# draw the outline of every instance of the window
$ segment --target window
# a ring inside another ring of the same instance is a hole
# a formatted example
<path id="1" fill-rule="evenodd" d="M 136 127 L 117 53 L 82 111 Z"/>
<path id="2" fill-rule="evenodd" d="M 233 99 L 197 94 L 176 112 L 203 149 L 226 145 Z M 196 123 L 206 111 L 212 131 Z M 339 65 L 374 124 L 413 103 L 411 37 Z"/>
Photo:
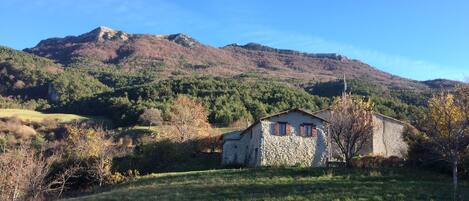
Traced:
<path id="1" fill-rule="evenodd" d="M 312 137 L 316 136 L 317 130 L 316 131 L 316 126 L 313 124 L 302 124 L 300 130 L 300 134 L 301 136 Z"/>
<path id="2" fill-rule="evenodd" d="M 287 135 L 287 123 L 285 122 L 277 122 L 276 134 L 279 135 L 284 136 L 282 135 Z"/>

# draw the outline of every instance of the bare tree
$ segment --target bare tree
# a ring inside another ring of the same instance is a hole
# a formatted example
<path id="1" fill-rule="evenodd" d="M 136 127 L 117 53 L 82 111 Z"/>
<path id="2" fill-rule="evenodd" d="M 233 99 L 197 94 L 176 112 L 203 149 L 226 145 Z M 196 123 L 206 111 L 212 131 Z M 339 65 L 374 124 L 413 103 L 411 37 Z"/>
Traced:
<path id="1" fill-rule="evenodd" d="M 154 125 L 160 125 L 163 121 L 162 115 L 160 110 L 153 108 L 148 108 L 143 111 L 144 112 L 140 115 L 139 119 L 141 122 L 149 126 L 149 129 L 151 129 L 151 126 Z"/>
<path id="2" fill-rule="evenodd" d="M 113 157 L 118 151 L 109 134 L 100 128 L 96 128 L 81 124 L 74 124 L 65 126 L 66 136 L 61 142 L 47 142 L 40 148 L 31 145 L 31 141 L 24 141 L 4 148 L 0 154 L 0 200 L 38 200 L 49 199 L 56 195 L 58 199 L 66 189 L 73 183 L 71 179 L 85 176 L 92 180 L 100 186 L 108 182 L 112 182 L 111 162 Z"/>
<path id="3" fill-rule="evenodd" d="M 57 200 L 59 198 L 60 198 L 65 190 L 68 190 L 67 185 L 68 183 L 69 185 L 69 180 L 73 178 L 77 178 L 77 174 L 81 169 L 81 168 L 80 164 L 75 164 L 71 166 L 70 166 L 54 176 L 53 180 L 49 183 L 48 188 L 50 192 L 56 193 Z"/>
<path id="4" fill-rule="evenodd" d="M 454 199 L 456 200 L 458 189 L 458 165 L 464 152 L 469 144 L 469 86 L 459 86 L 452 92 L 443 92 L 433 97 L 429 102 L 429 108 L 425 123 L 423 130 L 430 141 L 434 146 L 432 146 L 442 157 L 445 160 L 451 164 L 452 168 L 454 193 Z"/>
<path id="5" fill-rule="evenodd" d="M 43 153 L 43 151 L 38 151 L 25 144 L 21 144 L 18 148 L 12 149 L 0 154 L 0 200 L 39 200 L 43 199 L 44 194 L 50 190 L 49 185 L 52 181 L 46 178 L 49 176 L 51 169 L 51 165 L 59 158 L 54 155 L 46 157 Z"/>
<path id="6" fill-rule="evenodd" d="M 337 147 L 344 159 L 347 167 L 351 167 L 351 162 L 352 158 L 358 155 L 360 151 L 372 138 L 373 127 L 372 114 L 372 105 L 370 102 L 358 97 L 354 97 L 348 94 L 345 94 L 341 97 L 339 97 L 334 100 L 330 117 L 329 131 L 332 141 Z"/>

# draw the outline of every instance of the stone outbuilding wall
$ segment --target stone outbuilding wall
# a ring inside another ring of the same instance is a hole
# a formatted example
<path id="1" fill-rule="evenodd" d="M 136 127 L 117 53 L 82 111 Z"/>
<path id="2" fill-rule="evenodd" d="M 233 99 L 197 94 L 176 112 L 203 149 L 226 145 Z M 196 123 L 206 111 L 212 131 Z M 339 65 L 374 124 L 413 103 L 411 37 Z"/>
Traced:
<path id="1" fill-rule="evenodd" d="M 374 128 L 373 135 L 373 150 L 372 155 L 378 155 L 388 157 L 393 156 L 397 156 L 402 158 L 406 157 L 408 149 L 408 145 L 404 140 L 403 133 L 406 125 L 402 122 L 386 116 L 376 113 L 375 113 L 373 117 Z"/>
<path id="2" fill-rule="evenodd" d="M 373 123 L 374 127 L 373 132 L 373 137 L 371 141 L 362 148 L 359 155 L 365 155 L 382 156 L 386 157 L 395 156 L 402 158 L 406 158 L 408 147 L 404 140 L 403 134 L 406 124 L 406 123 L 384 115 L 375 112 L 373 115 Z M 327 120 L 330 118 L 330 110 L 323 110 L 313 113 L 318 116 Z M 338 149 L 334 143 L 330 143 L 331 145 L 331 158 L 336 158 L 340 155 Z"/>

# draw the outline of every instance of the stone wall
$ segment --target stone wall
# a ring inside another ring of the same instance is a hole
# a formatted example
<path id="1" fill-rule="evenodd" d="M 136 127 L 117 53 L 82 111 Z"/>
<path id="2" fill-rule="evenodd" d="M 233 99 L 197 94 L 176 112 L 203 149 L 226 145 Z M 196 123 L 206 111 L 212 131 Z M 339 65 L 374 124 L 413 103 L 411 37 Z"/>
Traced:
<path id="1" fill-rule="evenodd" d="M 261 136 L 262 133 L 260 123 L 252 127 L 248 130 L 244 131 L 241 135 L 239 132 L 237 138 L 229 134 L 224 137 L 223 149 L 222 158 L 222 165 L 239 165 L 254 166 L 258 166 L 260 162 L 260 150 L 259 152 Z"/>
<path id="2" fill-rule="evenodd" d="M 293 112 L 270 118 L 261 122 L 263 135 L 262 136 L 260 152 L 261 152 L 261 158 L 260 165 L 265 166 L 293 165 L 312 166 L 325 166 L 327 154 L 327 139 L 325 134 L 323 131 L 323 125 L 320 119 L 298 112 Z M 307 137 L 299 136 L 299 131 L 301 123 L 312 123 L 317 125 L 317 135 L 314 137 Z M 288 122 L 292 127 L 290 135 L 283 136 L 273 135 L 275 122 L 279 122 Z"/>
<path id="3" fill-rule="evenodd" d="M 407 154 L 408 146 L 405 142 L 403 138 L 404 127 L 405 125 L 401 122 L 385 116 L 375 114 L 373 117 L 374 128 L 373 137 L 373 150 L 372 155 L 378 155 L 387 157 L 394 156 L 405 158 Z"/>
<path id="4" fill-rule="evenodd" d="M 249 131 L 245 132 L 245 133 L 241 142 L 241 143 L 245 145 L 245 152 L 244 164 L 247 166 L 259 166 L 260 162 L 260 147 L 262 135 L 261 124 L 258 123 L 258 124 L 252 127 Z"/>
<path id="5" fill-rule="evenodd" d="M 236 164 L 237 162 L 238 153 L 237 149 L 239 145 L 239 140 L 228 140 L 223 143 L 222 161 L 222 165 L 229 165 Z"/>

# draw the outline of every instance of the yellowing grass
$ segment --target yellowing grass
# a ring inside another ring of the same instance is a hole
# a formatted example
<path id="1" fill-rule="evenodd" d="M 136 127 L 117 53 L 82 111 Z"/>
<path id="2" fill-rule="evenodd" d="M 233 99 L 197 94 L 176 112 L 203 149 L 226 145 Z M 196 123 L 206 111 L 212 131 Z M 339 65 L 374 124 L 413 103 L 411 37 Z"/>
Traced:
<path id="1" fill-rule="evenodd" d="M 75 120 L 86 120 L 90 118 L 82 116 L 81 116 L 73 114 L 68 114 L 56 113 L 50 114 L 42 113 L 37 111 L 20 109 L 0 109 L 0 118 L 5 117 L 11 117 L 15 116 L 23 120 L 27 121 L 40 122 L 44 120 L 45 119 L 56 119 L 60 121 L 61 122 L 67 122 Z"/>
<path id="2" fill-rule="evenodd" d="M 160 126 L 150 126 L 152 127 L 140 125 L 137 125 L 130 128 L 129 129 L 129 130 L 140 131 L 154 132 L 162 129 L 164 127 Z M 234 131 L 243 130 L 243 128 L 237 127 L 216 127 L 216 128 L 219 132 L 221 134 Z"/>
<path id="3" fill-rule="evenodd" d="M 219 133 L 223 133 L 221 134 L 234 131 L 242 130 L 245 128 L 239 127 L 220 127 L 218 128 L 217 129 L 221 132 Z"/>
<path id="4" fill-rule="evenodd" d="M 451 178 L 447 175 L 415 169 L 377 169 L 373 170 L 361 169 L 349 169 L 301 168 L 297 167 L 291 168 L 272 168 L 211 170 L 187 172 L 153 174 L 141 177 L 122 184 L 114 185 L 107 188 L 97 190 L 94 194 L 68 199 L 72 201 L 114 201 L 178 200 L 206 201 L 213 200 L 217 201 L 222 200 L 267 200 L 271 201 L 300 200 L 328 201 L 333 200 L 378 200 L 383 201 L 434 200 L 452 200 L 452 191 Z M 463 180 L 460 185 L 460 193 L 462 198 L 469 198 L 469 184 Z"/>

